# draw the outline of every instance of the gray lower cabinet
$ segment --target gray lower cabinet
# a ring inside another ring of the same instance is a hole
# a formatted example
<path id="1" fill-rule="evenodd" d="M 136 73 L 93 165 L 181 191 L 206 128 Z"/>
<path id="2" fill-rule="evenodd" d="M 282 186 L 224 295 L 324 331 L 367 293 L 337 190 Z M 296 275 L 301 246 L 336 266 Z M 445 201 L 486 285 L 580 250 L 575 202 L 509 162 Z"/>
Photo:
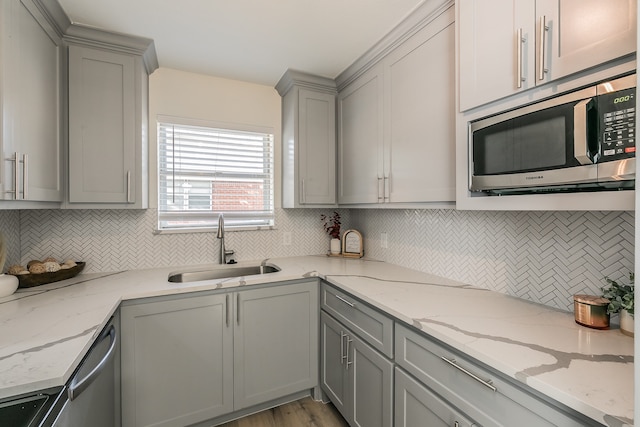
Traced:
<path id="1" fill-rule="evenodd" d="M 318 286 L 315 280 L 310 282 L 251 290 L 235 293 L 237 310 L 235 318 L 236 322 L 234 333 L 234 409 L 238 410 L 317 386 L 318 378 Z"/>
<path id="2" fill-rule="evenodd" d="M 138 426 L 184 426 L 198 423 L 315 387 L 318 379 L 318 281 L 288 284 L 228 293 L 193 293 L 186 296 L 153 298 L 122 306 L 122 395 L 123 427 Z"/>
<path id="3" fill-rule="evenodd" d="M 229 295 L 218 295 L 192 296 L 122 306 L 122 407 L 123 427 L 138 426 L 184 426 L 221 415 L 233 411 L 233 325 L 230 321 Z"/>
<path id="4" fill-rule="evenodd" d="M 471 418 L 479 425 L 497 427 L 539 427 L 548 426 L 579 427 L 601 425 L 596 422 L 570 409 L 544 398 L 543 396 L 483 365 L 468 356 L 434 340 L 421 333 L 396 323 L 395 337 L 396 345 L 396 364 L 410 374 L 435 395 Z M 411 403 L 418 412 L 417 405 L 427 406 L 429 411 L 437 412 L 441 402 L 430 403 L 428 398 L 419 403 Z M 402 403 L 396 402 L 396 411 Z M 406 425 L 397 422 L 397 426 Z M 417 425 L 432 425 L 425 423 Z"/>
<path id="5" fill-rule="evenodd" d="M 479 426 L 471 421 L 423 385 L 410 376 L 401 369 L 396 367 L 395 372 L 395 405 L 394 409 L 395 419 L 395 427 L 476 427 Z"/>
<path id="6" fill-rule="evenodd" d="M 326 313 L 321 311 L 321 387 L 351 426 L 366 427 L 391 427 L 393 423 L 393 363 L 362 340 L 350 330 Z"/>

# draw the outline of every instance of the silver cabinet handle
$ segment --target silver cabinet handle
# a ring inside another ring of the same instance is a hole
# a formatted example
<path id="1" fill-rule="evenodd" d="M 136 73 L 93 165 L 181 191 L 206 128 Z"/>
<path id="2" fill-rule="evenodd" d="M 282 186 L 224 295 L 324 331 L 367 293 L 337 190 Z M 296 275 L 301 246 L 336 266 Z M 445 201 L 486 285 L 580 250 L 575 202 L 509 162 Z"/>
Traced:
<path id="1" fill-rule="evenodd" d="M 379 176 L 377 177 L 378 183 L 378 200 L 381 201 L 383 200 L 384 196 L 384 188 L 383 177 Z"/>
<path id="2" fill-rule="evenodd" d="M 88 375 L 80 380 L 76 376 L 72 381 L 68 389 L 68 398 L 72 401 L 78 397 L 100 374 L 104 370 L 106 365 L 115 355 L 115 347 L 117 339 L 117 334 L 114 325 L 110 325 L 112 326 L 100 336 L 99 342 L 101 342 L 108 337 L 110 337 L 110 345 L 108 351 L 102 359 L 93 369 Z"/>
<path id="3" fill-rule="evenodd" d="M 454 427 L 459 427 L 459 422 L 458 421 L 454 421 Z"/>
<path id="4" fill-rule="evenodd" d="M 129 170 L 128 169 L 126 177 L 127 183 L 127 191 L 126 202 L 128 203 L 132 203 L 131 198 L 131 171 Z"/>
<path id="5" fill-rule="evenodd" d="M 385 176 L 384 179 L 384 198 L 385 202 L 390 200 L 390 180 L 389 176 Z"/>
<path id="6" fill-rule="evenodd" d="M 543 81 L 548 70 L 545 66 L 545 53 L 546 37 L 546 33 L 549 29 L 549 27 L 546 23 L 546 16 L 542 15 L 540 19 L 539 36 L 540 45 L 539 46 L 539 80 Z"/>
<path id="7" fill-rule="evenodd" d="M 6 193 L 10 194 L 13 193 L 13 199 L 18 201 L 19 193 L 18 189 L 19 171 L 19 153 L 15 152 L 12 157 L 6 158 L 5 160 L 9 161 L 14 163 L 13 186 L 13 190 L 6 190 Z"/>
<path id="8" fill-rule="evenodd" d="M 523 76 L 523 44 L 525 41 L 522 35 L 522 28 L 519 28 L 517 32 L 516 46 L 517 54 L 516 52 L 517 60 L 517 80 L 516 85 L 518 89 L 522 88 L 522 83 L 526 80 Z"/>
<path id="9" fill-rule="evenodd" d="M 305 183 L 305 179 L 302 179 L 301 182 L 301 203 L 304 204 L 306 203 L 306 192 Z"/>
<path id="10" fill-rule="evenodd" d="M 23 193 L 22 199 L 27 201 L 28 197 L 28 156 L 27 154 L 23 154 L 23 161 L 22 159 L 23 167 L 23 174 L 22 185 L 23 189 L 22 193 Z"/>
<path id="11" fill-rule="evenodd" d="M 341 350 L 340 348 L 341 354 L 341 364 L 344 364 L 344 360 L 348 357 L 347 356 L 344 351 L 344 340 L 347 335 L 342 331 L 340 332 L 341 336 L 341 344 L 340 342 Z"/>
<path id="12" fill-rule="evenodd" d="M 355 304 L 347 300 L 336 294 L 335 297 L 344 303 L 353 308 L 354 306 L 355 308 Z"/>
<path id="13" fill-rule="evenodd" d="M 495 392 L 497 391 L 497 388 L 493 385 L 491 380 L 485 380 L 481 378 L 475 374 L 469 371 L 456 363 L 455 359 L 449 359 L 444 356 L 441 356 L 441 359 L 455 368 L 469 376 L 483 385 L 488 388 Z"/>
<path id="14" fill-rule="evenodd" d="M 588 99 L 584 100 L 577 103 L 574 107 L 574 155 L 581 165 L 593 164 L 592 160 L 589 156 L 587 138 L 587 118 L 588 104 L 592 101 L 592 97 Z"/>
<path id="15" fill-rule="evenodd" d="M 353 363 L 354 362 L 349 360 L 350 347 L 350 343 L 354 342 L 353 341 L 347 334 L 346 336 L 347 340 L 346 341 L 346 361 L 347 359 L 346 368 L 348 371 L 349 367 L 349 366 L 353 364 Z"/>
<path id="16" fill-rule="evenodd" d="M 225 304 L 226 326 L 229 327 L 230 325 L 230 294 L 227 294 L 226 297 Z"/>
<path id="17" fill-rule="evenodd" d="M 236 315 L 237 324 L 240 325 L 240 306 L 241 304 L 240 293 L 237 293 L 236 301 L 237 307 L 237 317 Z"/>

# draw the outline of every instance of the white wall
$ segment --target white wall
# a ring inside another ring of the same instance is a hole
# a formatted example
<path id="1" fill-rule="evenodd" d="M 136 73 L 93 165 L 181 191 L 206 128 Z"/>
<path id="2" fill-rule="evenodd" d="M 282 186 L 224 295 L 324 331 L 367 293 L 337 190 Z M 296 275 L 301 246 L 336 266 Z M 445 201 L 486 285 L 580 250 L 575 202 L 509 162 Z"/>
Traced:
<path id="1" fill-rule="evenodd" d="M 275 89 L 267 86 L 159 67 L 149 78 L 149 121 L 150 195 L 149 206 L 157 206 L 157 162 L 157 116 L 171 116 L 179 118 L 200 120 L 219 126 L 257 126 L 272 129 L 275 139 L 275 159 L 276 183 L 280 183 L 281 133 L 281 106 L 280 97 Z M 275 202 L 277 207 L 281 206 L 279 185 L 276 185 Z"/>

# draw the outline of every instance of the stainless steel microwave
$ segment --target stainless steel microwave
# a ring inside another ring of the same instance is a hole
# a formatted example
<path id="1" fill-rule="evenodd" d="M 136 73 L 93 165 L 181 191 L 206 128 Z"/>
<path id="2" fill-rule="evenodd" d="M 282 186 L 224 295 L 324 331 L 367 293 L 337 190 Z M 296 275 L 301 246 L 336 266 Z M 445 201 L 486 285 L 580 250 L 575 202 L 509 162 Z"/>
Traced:
<path id="1" fill-rule="evenodd" d="M 534 104 L 469 123 L 469 190 L 500 194 L 531 192 L 572 191 L 635 188 L 635 99 L 636 75 L 632 74 Z"/>

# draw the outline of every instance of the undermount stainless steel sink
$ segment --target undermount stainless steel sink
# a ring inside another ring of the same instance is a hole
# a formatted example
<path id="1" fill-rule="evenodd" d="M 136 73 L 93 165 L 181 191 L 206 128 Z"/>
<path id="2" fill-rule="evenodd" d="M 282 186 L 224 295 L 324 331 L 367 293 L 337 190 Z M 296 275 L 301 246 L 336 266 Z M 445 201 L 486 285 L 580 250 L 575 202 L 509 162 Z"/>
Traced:
<path id="1" fill-rule="evenodd" d="M 259 265 L 239 266 L 233 266 L 215 267 L 210 269 L 204 270 L 177 272 L 171 273 L 168 278 L 169 282 L 179 283 L 218 279 L 265 274 L 281 271 L 279 267 L 272 265 Z"/>

